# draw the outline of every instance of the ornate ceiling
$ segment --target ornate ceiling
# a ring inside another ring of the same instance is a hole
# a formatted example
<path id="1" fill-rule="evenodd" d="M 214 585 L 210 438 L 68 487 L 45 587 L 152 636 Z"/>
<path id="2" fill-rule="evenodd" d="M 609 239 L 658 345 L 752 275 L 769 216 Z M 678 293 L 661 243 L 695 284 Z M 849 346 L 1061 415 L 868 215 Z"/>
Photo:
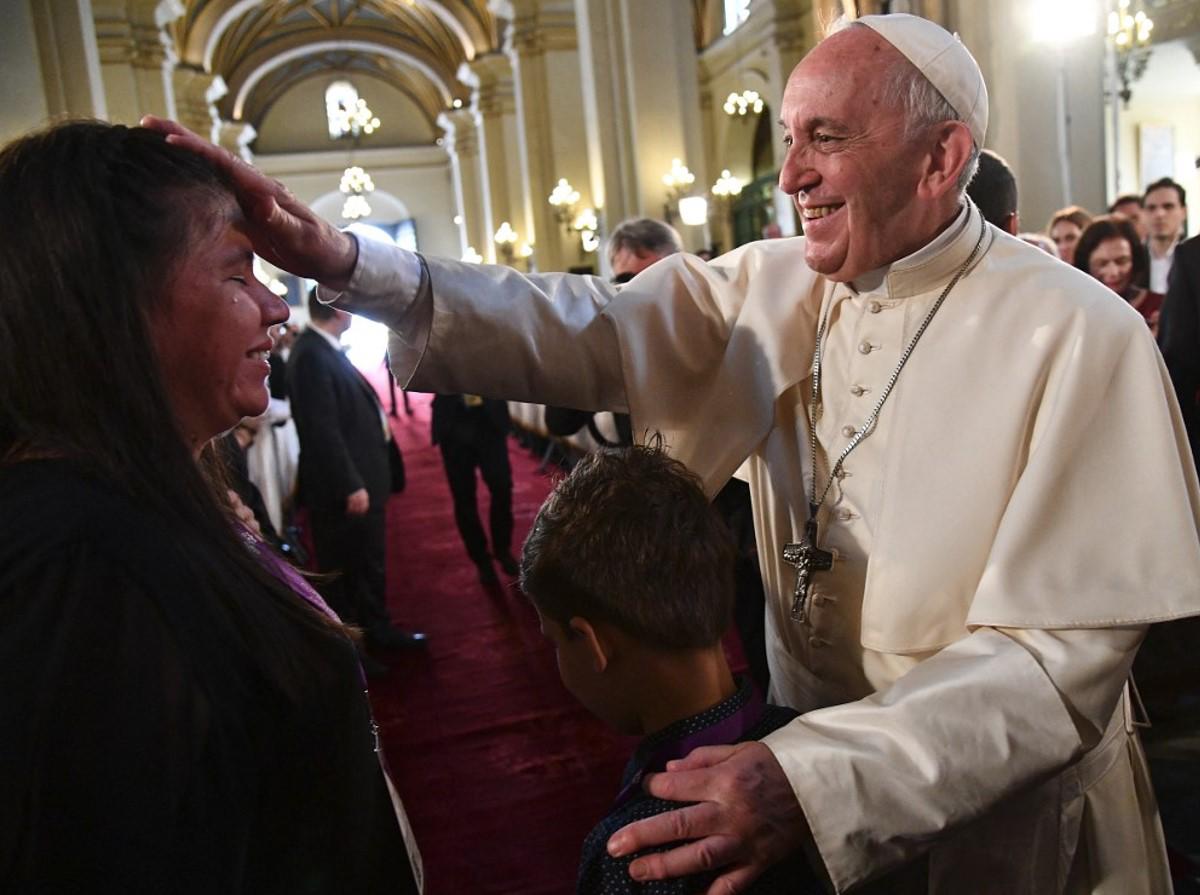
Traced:
<path id="1" fill-rule="evenodd" d="M 461 64 L 498 48 L 497 23 L 485 0 L 186 0 L 186 13 L 172 24 L 180 63 L 222 77 L 229 90 L 219 104 L 222 117 L 259 126 L 273 105 L 294 86 L 315 76 L 366 73 L 387 83 L 413 101 L 432 126 L 438 115 L 456 100 L 469 101 L 469 91 L 454 75 Z"/>

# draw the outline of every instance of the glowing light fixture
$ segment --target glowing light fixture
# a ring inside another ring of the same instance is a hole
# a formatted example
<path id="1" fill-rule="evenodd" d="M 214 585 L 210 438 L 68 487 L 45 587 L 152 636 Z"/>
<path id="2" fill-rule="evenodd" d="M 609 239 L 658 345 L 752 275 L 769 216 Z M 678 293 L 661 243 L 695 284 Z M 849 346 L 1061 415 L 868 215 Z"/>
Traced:
<path id="1" fill-rule="evenodd" d="M 361 97 L 352 83 L 343 80 L 335 82 L 326 89 L 326 109 L 330 139 L 336 140 L 348 136 L 356 140 L 364 133 L 371 134 L 380 127 L 381 123 Z"/>
<path id="2" fill-rule="evenodd" d="M 691 226 L 701 226 L 707 222 L 707 200 L 702 196 L 689 196 L 679 199 L 679 213 L 681 221 L 685 224 Z"/>
<path id="3" fill-rule="evenodd" d="M 743 117 L 750 113 L 760 114 L 764 108 L 764 102 L 759 93 L 748 89 L 741 92 L 731 92 L 724 103 L 723 108 L 728 115 L 738 117 Z"/>
<path id="4" fill-rule="evenodd" d="M 720 177 L 714 184 L 711 191 L 714 196 L 720 199 L 730 199 L 740 194 L 744 186 L 743 182 L 739 178 L 733 177 L 728 169 L 723 169 Z"/>
<path id="5" fill-rule="evenodd" d="M 341 179 L 339 190 L 347 196 L 342 209 L 342 217 L 349 220 L 357 220 L 369 216 L 372 211 L 365 195 L 375 190 L 375 186 L 371 177 L 365 170 L 358 166 L 346 167 Z"/>

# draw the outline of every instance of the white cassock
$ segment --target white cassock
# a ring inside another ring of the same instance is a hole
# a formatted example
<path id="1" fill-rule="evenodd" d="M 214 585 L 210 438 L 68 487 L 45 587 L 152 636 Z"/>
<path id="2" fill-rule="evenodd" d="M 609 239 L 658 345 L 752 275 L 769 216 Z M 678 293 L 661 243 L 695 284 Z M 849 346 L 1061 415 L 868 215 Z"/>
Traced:
<path id="1" fill-rule="evenodd" d="M 408 388 L 632 412 L 634 431 L 657 430 L 714 494 L 745 460 L 768 605 L 768 649 L 775 699 L 806 714 L 766 739 L 805 810 L 824 869 L 839 893 L 896 868 L 881 890 L 947 893 L 1169 893 L 1160 826 L 1124 686 L 1147 623 L 1200 613 L 1200 493 L 1159 353 L 1141 317 L 1093 279 L 984 224 L 969 203 L 949 228 L 924 249 L 850 285 L 830 282 L 805 267 L 802 238 L 752 243 L 707 264 L 691 256 L 671 256 L 641 274 L 619 292 L 598 278 L 553 274 L 527 277 L 508 269 L 426 259 L 366 240 L 342 306 L 390 326 L 393 370 Z M 981 250 L 936 316 L 899 378 L 874 431 L 849 457 L 820 514 L 821 544 L 836 555 L 832 570 L 817 574 L 807 624 L 789 618 L 794 572 L 779 556 L 783 544 L 800 540 L 808 514 L 810 377 L 817 320 L 830 309 L 818 434 L 821 478 L 874 404 L 913 332 L 982 236 Z"/>

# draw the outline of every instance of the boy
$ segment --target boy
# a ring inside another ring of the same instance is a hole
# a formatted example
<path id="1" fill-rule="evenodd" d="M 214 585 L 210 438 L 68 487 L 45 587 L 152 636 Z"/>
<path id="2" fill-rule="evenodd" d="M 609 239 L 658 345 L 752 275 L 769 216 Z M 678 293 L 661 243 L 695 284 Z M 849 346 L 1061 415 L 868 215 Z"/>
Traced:
<path id="1" fill-rule="evenodd" d="M 764 704 L 748 680 L 734 681 L 719 639 L 730 621 L 734 592 L 734 546 L 728 532 L 709 504 L 696 477 L 657 445 L 594 453 L 579 463 L 543 504 L 522 550 L 521 586 L 539 613 L 542 633 L 554 643 L 562 682 L 585 707 L 623 733 L 644 737 L 627 766 L 614 807 L 586 838 L 578 878 L 578 894 L 704 892 L 711 878 L 698 876 L 639 884 L 628 876 L 628 865 L 635 855 L 615 860 L 606 853 L 607 838 L 627 823 L 680 806 L 646 795 L 640 781 L 701 745 L 724 745 L 761 738 L 797 716 L 792 710 Z M 799 853 L 769 870 L 749 891 L 760 893 L 821 891 L 812 872 Z"/>

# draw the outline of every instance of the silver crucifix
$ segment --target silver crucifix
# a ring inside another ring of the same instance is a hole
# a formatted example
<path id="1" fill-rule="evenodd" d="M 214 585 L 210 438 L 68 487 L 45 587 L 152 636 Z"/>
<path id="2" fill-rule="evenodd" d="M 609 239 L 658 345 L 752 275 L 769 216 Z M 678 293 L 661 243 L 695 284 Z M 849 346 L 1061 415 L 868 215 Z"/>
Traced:
<path id="1" fill-rule="evenodd" d="M 798 543 L 790 543 L 785 545 L 782 552 L 782 560 L 796 567 L 796 576 L 791 613 L 792 620 L 802 623 L 807 621 L 808 603 L 811 589 L 813 572 L 832 569 L 833 553 L 817 547 L 817 526 L 815 518 L 810 518 L 806 525 L 804 538 Z"/>

